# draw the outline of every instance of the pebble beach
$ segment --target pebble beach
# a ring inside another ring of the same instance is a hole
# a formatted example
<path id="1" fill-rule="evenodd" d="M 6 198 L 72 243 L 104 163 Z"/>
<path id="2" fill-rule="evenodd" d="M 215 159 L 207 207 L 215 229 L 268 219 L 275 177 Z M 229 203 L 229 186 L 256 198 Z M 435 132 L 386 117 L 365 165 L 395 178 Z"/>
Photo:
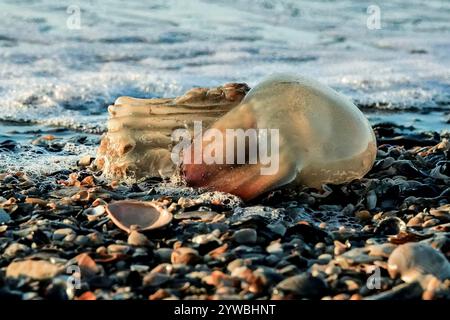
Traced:
<path id="1" fill-rule="evenodd" d="M 446 135 L 409 133 L 399 126 L 381 124 L 375 127 L 379 147 L 375 166 L 365 178 L 343 185 L 327 185 L 320 191 L 312 189 L 290 189 L 278 190 L 245 204 L 238 197 L 218 192 L 205 192 L 168 181 L 149 178 L 130 185 L 106 181 L 88 168 L 92 159 L 84 159 L 75 166 L 40 176 L 31 176 L 19 171 L 0 174 L 0 200 L 1 296 L 22 299 L 305 299 L 359 300 L 364 299 L 449 299 L 448 267 L 450 208 L 449 202 L 450 182 L 448 167 L 450 143 Z M 133 231 L 129 235 L 118 229 L 106 215 L 105 204 L 120 199 L 159 200 L 174 214 L 174 220 L 166 228 L 145 233 Z M 399 268 L 394 277 L 390 276 L 389 261 L 393 251 L 411 242 L 420 244 L 428 249 L 397 254 Z M 445 257 L 432 266 L 431 272 L 425 264 L 435 256 Z M 45 144 L 50 151 L 56 142 L 47 136 Z M 11 142 L 2 144 L 2 150 L 15 147 Z M 422 280 L 421 275 L 432 275 L 431 279 Z M 406 277 L 411 271 L 418 276 Z M 402 259 L 415 262 L 402 264 Z"/>

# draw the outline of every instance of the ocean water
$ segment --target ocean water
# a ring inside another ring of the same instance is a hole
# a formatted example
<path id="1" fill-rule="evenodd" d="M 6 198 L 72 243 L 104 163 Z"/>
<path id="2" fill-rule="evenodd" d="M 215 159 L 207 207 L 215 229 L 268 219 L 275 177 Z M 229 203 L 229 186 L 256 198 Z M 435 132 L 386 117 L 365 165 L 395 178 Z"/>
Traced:
<path id="1" fill-rule="evenodd" d="M 95 153 L 95 140 L 104 129 L 107 117 L 106 106 L 122 95 L 141 97 L 174 96 L 194 86 L 213 86 L 232 81 L 246 82 L 252 86 L 269 74 L 286 71 L 314 77 L 352 98 L 363 110 L 372 122 L 393 121 L 422 130 L 442 131 L 449 129 L 450 98 L 450 1 L 427 1 L 396 0 L 386 1 L 336 1 L 242 0 L 142 1 L 96 0 L 79 1 L 21 0 L 0 0 L 0 141 L 13 138 L 19 145 L 15 152 L 0 152 L 1 170 L 52 170 L 72 164 L 80 154 Z M 73 134 L 86 134 L 91 144 L 74 144 L 73 148 L 59 152 L 49 152 L 30 145 L 30 141 L 39 134 L 56 128 L 65 129 L 54 134 L 63 141 Z"/>

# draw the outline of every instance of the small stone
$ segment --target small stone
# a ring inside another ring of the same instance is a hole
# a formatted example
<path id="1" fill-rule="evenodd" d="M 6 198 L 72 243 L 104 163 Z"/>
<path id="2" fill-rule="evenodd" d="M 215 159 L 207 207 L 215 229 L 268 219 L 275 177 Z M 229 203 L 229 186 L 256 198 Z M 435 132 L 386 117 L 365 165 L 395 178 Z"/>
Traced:
<path id="1" fill-rule="evenodd" d="M 171 262 L 171 258 L 173 250 L 174 249 L 168 248 L 160 248 L 156 250 L 155 249 L 154 253 L 156 257 L 158 257 L 161 262 Z"/>
<path id="2" fill-rule="evenodd" d="M 359 220 L 365 222 L 363 221 L 368 221 L 372 219 L 372 216 L 369 211 L 365 210 L 360 210 L 362 211 L 358 211 L 355 213 L 355 217 L 359 219 Z"/>
<path id="3" fill-rule="evenodd" d="M 87 236 L 89 239 L 90 244 L 94 245 L 98 245 L 103 243 L 104 240 L 102 234 L 98 232 L 91 232 L 93 233 L 89 233 Z"/>
<path id="4" fill-rule="evenodd" d="M 112 244 L 107 247 L 108 253 L 113 254 L 115 253 L 120 254 L 127 254 L 131 249 L 129 246 L 125 245 L 116 244 Z"/>
<path id="5" fill-rule="evenodd" d="M 135 271 L 140 273 L 143 272 L 147 272 L 150 268 L 150 267 L 146 265 L 134 264 L 136 265 L 131 265 L 130 268 L 131 271 Z"/>
<path id="6" fill-rule="evenodd" d="M 29 247 L 23 244 L 19 243 L 12 243 L 5 249 L 4 254 L 6 257 L 10 258 L 15 257 L 21 254 L 25 254 L 31 250 Z"/>
<path id="7" fill-rule="evenodd" d="M 439 224 L 440 222 L 440 220 L 433 218 L 434 219 L 430 219 L 423 223 L 422 226 L 424 228 L 428 228 Z"/>
<path id="8" fill-rule="evenodd" d="M 10 216 L 4 209 L 0 208 L 0 224 L 2 224 L 10 222 L 11 220 Z"/>
<path id="9" fill-rule="evenodd" d="M 325 272 L 328 275 L 339 275 L 341 273 L 342 269 L 338 266 L 332 265 L 330 265 L 326 267 Z"/>
<path id="10" fill-rule="evenodd" d="M 281 237 L 282 237 L 286 234 L 287 228 L 281 223 L 271 223 L 266 227 L 274 233 Z"/>
<path id="11" fill-rule="evenodd" d="M 78 235 L 75 239 L 75 244 L 83 246 L 88 244 L 89 242 L 89 238 L 87 236 L 83 235 Z"/>
<path id="12" fill-rule="evenodd" d="M 26 203 L 34 205 L 38 205 L 43 207 L 47 206 L 48 202 L 42 199 L 36 198 L 28 197 L 25 199 L 25 203 Z"/>
<path id="13" fill-rule="evenodd" d="M 347 290 L 350 291 L 355 291 L 359 290 L 360 286 L 360 284 L 354 280 L 352 279 L 348 279 L 344 281 L 345 285 L 347 286 Z"/>
<path id="14" fill-rule="evenodd" d="M 318 263 L 321 264 L 328 264 L 328 262 L 332 260 L 332 256 L 333 255 L 325 253 L 327 254 L 321 254 L 318 258 Z"/>
<path id="15" fill-rule="evenodd" d="M 249 228 L 244 228 L 239 230 L 234 233 L 233 238 L 237 243 L 242 244 L 252 244 L 256 243 L 257 239 L 257 234 L 256 230 Z"/>
<path id="16" fill-rule="evenodd" d="M 160 286 L 165 283 L 171 280 L 171 276 L 167 275 L 163 273 L 153 273 L 151 272 L 144 276 L 143 281 L 143 285 L 146 286 L 151 286 L 156 287 Z"/>
<path id="17" fill-rule="evenodd" d="M 298 268 L 294 265 L 290 264 L 290 265 L 285 266 L 279 270 L 279 273 L 284 276 L 288 277 L 296 275 L 300 272 Z"/>
<path id="18" fill-rule="evenodd" d="M 324 296 L 327 292 L 327 285 L 321 278 L 315 277 L 308 273 L 304 273 L 302 274 L 293 276 L 286 279 L 280 282 L 276 287 L 277 290 L 289 295 L 293 295 L 293 296 L 298 298 L 302 297 L 307 298 L 319 298 Z"/>
<path id="19" fill-rule="evenodd" d="M 343 254 L 348 248 L 347 247 L 345 244 L 337 240 L 335 240 L 334 243 L 334 254 L 337 255 Z"/>
<path id="20" fill-rule="evenodd" d="M 243 280 L 247 280 L 251 278 L 253 273 L 251 269 L 244 265 L 245 266 L 238 267 L 233 269 L 232 273 L 231 271 L 231 275 L 233 278 L 237 278 Z"/>
<path id="21" fill-rule="evenodd" d="M 281 243 L 278 241 L 273 241 L 268 247 L 267 245 L 266 251 L 271 254 L 276 255 L 283 255 L 284 252 Z"/>
<path id="22" fill-rule="evenodd" d="M 234 271 L 233 270 L 239 267 L 241 267 L 245 265 L 245 263 L 243 259 L 236 259 L 232 261 L 227 265 L 227 269 L 230 273 Z"/>
<path id="23" fill-rule="evenodd" d="M 165 299 L 169 297 L 170 297 L 170 293 L 163 289 L 158 289 L 157 291 L 149 296 L 149 300 L 160 300 Z"/>
<path id="24" fill-rule="evenodd" d="M 408 221 L 407 226 L 410 227 L 421 227 L 423 222 L 423 218 L 416 216 L 415 216 Z"/>
<path id="25" fill-rule="evenodd" d="M 80 267 L 81 275 L 84 278 L 90 278 L 102 272 L 102 267 L 98 265 L 97 264 L 87 253 L 82 253 L 75 257 L 75 259 L 79 267 Z"/>
<path id="26" fill-rule="evenodd" d="M 70 228 L 61 228 L 63 229 L 58 229 L 53 232 L 52 240 L 58 241 L 62 240 L 68 236 L 71 235 L 77 236 L 74 230 Z"/>
<path id="27" fill-rule="evenodd" d="M 149 272 L 154 273 L 163 273 L 169 275 L 173 272 L 174 268 L 170 263 L 162 263 L 158 265 Z"/>
<path id="28" fill-rule="evenodd" d="M 180 264 L 193 265 L 200 261 L 201 259 L 197 250 L 187 247 L 181 247 L 176 249 L 172 252 L 171 259 L 172 264 Z"/>
<path id="29" fill-rule="evenodd" d="M 371 245 L 367 247 L 368 251 L 369 256 L 375 256 L 388 258 L 392 252 L 396 247 L 397 246 L 391 243 L 383 243 L 385 244 L 375 245 Z"/>
<path id="30" fill-rule="evenodd" d="M 91 155 L 86 155 L 82 157 L 81 157 L 79 161 L 78 162 L 78 166 L 83 167 L 88 167 L 92 162 L 96 158 L 89 156 Z"/>
<path id="31" fill-rule="evenodd" d="M 352 295 L 351 294 L 350 300 L 362 300 L 363 298 L 360 294 L 356 293 Z"/>
<path id="32" fill-rule="evenodd" d="M 335 295 L 333 298 L 333 300 L 349 300 L 350 296 L 350 295 L 343 293 L 342 293 Z"/>
<path id="33" fill-rule="evenodd" d="M 9 264 L 6 270 L 6 277 L 11 278 L 17 278 L 21 276 L 28 277 L 35 280 L 41 280 L 52 279 L 63 271 L 63 267 L 60 265 L 54 264 L 44 260 L 25 260 L 13 262 Z"/>
<path id="34" fill-rule="evenodd" d="M 151 243 L 147 237 L 143 234 L 137 231 L 132 230 L 128 237 L 127 243 L 132 246 L 138 246 L 136 247 L 143 246 L 149 246 L 152 244 Z"/>

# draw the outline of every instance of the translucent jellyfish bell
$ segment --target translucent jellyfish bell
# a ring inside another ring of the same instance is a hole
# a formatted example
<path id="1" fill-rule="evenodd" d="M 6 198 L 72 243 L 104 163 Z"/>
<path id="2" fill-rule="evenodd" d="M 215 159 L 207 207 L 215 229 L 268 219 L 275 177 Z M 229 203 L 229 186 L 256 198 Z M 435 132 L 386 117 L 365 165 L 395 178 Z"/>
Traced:
<path id="1" fill-rule="evenodd" d="M 279 141 L 278 148 L 271 148 L 271 152 L 278 153 L 278 170 L 273 174 L 261 174 L 264 165 L 259 161 L 255 164 L 229 164 L 225 161 L 227 143 L 210 137 L 203 137 L 201 150 L 213 150 L 216 154 L 222 147 L 223 163 L 184 163 L 183 170 L 185 178 L 189 185 L 232 193 L 248 200 L 285 184 L 292 183 L 317 188 L 326 183 L 339 184 L 363 177 L 372 168 L 376 155 L 376 141 L 374 133 L 368 121 L 361 111 L 348 99 L 327 86 L 308 78 L 290 75 L 275 75 L 267 79 L 252 89 L 238 105 L 215 122 L 211 127 L 226 136 L 226 131 L 232 129 L 270 129 L 277 130 Z M 192 145 L 188 154 L 192 158 L 199 149 Z M 234 138 L 233 144 L 228 140 L 229 145 L 237 145 L 238 138 Z M 245 152 L 251 152 L 247 143 Z M 247 154 L 246 160 L 251 156 Z"/>
<path id="2" fill-rule="evenodd" d="M 318 188 L 325 183 L 344 183 L 364 176 L 373 165 L 376 154 L 376 141 L 372 128 L 363 114 L 351 101 L 323 84 L 305 77 L 289 75 L 277 75 L 268 78 L 247 93 L 248 87 L 244 84 L 234 83 L 215 88 L 195 88 L 177 98 L 145 99 L 121 97 L 109 108 L 108 133 L 103 137 L 97 156 L 96 165 L 107 176 L 115 179 L 138 178 L 149 176 L 169 177 L 179 172 L 179 163 L 174 161 L 174 150 L 182 150 L 179 158 L 184 160 L 181 166 L 183 177 L 189 185 L 232 193 L 247 200 L 289 183 Z M 189 131 L 186 148 L 180 149 L 173 133 L 180 128 Z M 196 130 L 196 121 L 202 121 L 200 135 Z"/>

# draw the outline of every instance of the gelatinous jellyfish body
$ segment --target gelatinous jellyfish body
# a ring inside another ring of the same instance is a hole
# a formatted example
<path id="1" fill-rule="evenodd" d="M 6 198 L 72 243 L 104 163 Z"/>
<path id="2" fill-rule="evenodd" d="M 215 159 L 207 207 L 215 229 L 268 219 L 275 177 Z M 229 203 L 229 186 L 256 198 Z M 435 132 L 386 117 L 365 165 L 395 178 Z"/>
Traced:
<path id="1" fill-rule="evenodd" d="M 268 78 L 248 92 L 248 87 L 243 84 L 229 84 L 213 89 L 196 88 L 176 99 L 137 99 L 121 96 L 109 110 L 108 132 L 102 140 L 95 163 L 108 176 L 116 178 L 131 176 L 138 178 L 146 176 L 170 176 L 180 168 L 179 163 L 174 162 L 173 155 L 178 143 L 173 138 L 173 131 L 185 127 L 194 139 L 189 141 L 181 155 L 181 172 L 188 185 L 232 193 L 248 200 L 266 192 L 287 184 L 295 184 L 317 188 L 326 183 L 344 183 L 364 176 L 373 165 L 376 154 L 376 141 L 372 128 L 363 114 L 350 100 L 326 86 L 308 78 L 289 75 L 277 75 Z M 201 135 L 195 132 L 195 121 L 201 121 Z"/>
<path id="2" fill-rule="evenodd" d="M 269 78 L 250 90 L 241 103 L 215 122 L 210 128 L 216 129 L 226 137 L 226 131 L 232 129 L 255 129 L 259 132 L 266 132 L 269 138 L 276 136 L 272 130 L 278 133 L 278 146 L 266 145 L 271 153 L 271 159 L 278 162 L 278 170 L 270 174 L 262 174 L 263 162 L 240 164 L 228 164 L 227 162 L 208 164 L 204 162 L 200 164 L 188 163 L 183 165 L 184 176 L 190 185 L 233 193 L 247 200 L 286 184 L 292 183 L 317 188 L 326 183 L 339 184 L 363 177 L 371 168 L 376 156 L 376 139 L 370 124 L 363 114 L 350 100 L 328 87 L 308 78 L 288 75 L 277 75 Z M 233 137 L 233 142 L 218 142 L 210 137 L 202 137 L 202 150 L 210 150 L 225 149 L 221 151 L 225 160 L 227 143 L 237 151 L 238 138 Z M 189 151 L 191 159 L 196 149 L 192 146 Z M 250 153 L 250 146 L 248 141 L 244 152 Z M 248 160 L 250 155 L 245 155 Z"/>
<path id="3" fill-rule="evenodd" d="M 245 84 L 230 83 L 218 88 L 195 88 L 176 98 L 161 98 L 141 99 L 129 97 L 119 97 L 114 104 L 107 107 L 110 117 L 107 125 L 108 131 L 103 137 L 98 151 L 95 163 L 98 169 L 103 171 L 106 177 L 114 179 L 138 179 L 146 176 L 171 177 L 177 170 L 177 164 L 171 160 L 171 151 L 173 146 L 172 133 L 178 128 L 185 128 L 192 131 L 194 120 L 201 119 L 206 126 L 210 125 L 238 104 L 249 89 Z"/>

